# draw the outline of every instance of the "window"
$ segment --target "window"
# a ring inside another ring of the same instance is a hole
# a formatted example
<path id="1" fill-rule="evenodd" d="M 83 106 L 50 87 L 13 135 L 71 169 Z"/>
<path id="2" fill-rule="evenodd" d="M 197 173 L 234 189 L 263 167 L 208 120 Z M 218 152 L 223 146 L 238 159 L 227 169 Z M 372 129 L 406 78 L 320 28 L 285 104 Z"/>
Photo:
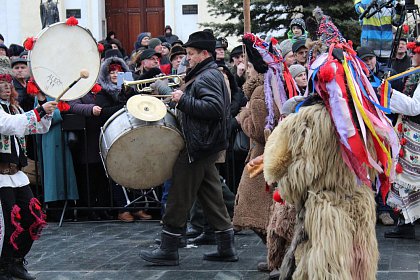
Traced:
<path id="1" fill-rule="evenodd" d="M 198 5 L 182 5 L 182 14 L 198 14 Z"/>

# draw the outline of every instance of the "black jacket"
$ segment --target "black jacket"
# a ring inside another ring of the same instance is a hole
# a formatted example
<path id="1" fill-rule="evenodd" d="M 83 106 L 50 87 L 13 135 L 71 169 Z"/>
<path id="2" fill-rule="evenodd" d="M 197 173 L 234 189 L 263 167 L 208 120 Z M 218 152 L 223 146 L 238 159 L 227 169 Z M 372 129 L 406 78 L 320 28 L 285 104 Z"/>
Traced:
<path id="1" fill-rule="evenodd" d="M 227 127 L 230 117 L 230 103 L 228 90 L 222 73 L 217 68 L 217 64 L 211 59 L 207 59 L 195 67 L 186 77 L 186 81 L 196 78 L 192 83 L 188 85 L 178 103 L 177 107 L 182 129 L 184 134 L 190 162 L 214 154 L 227 148 L 228 144 L 227 131 Z"/>

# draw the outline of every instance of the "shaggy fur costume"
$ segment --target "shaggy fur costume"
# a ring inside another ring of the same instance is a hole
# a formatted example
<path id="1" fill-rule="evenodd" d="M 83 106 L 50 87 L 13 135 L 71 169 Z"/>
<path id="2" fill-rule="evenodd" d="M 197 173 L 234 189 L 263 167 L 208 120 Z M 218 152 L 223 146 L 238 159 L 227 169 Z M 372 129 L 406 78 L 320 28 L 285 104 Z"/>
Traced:
<path id="1" fill-rule="evenodd" d="M 346 165 L 341 154 L 341 150 L 331 118 L 325 106 L 320 104 L 316 104 L 308 107 L 302 107 L 297 114 L 291 114 L 276 127 L 269 138 L 265 148 L 264 161 L 264 175 L 268 183 L 278 182 L 278 188 L 282 197 L 286 202 L 294 205 L 298 214 L 298 219 L 293 242 L 290 250 L 297 246 L 294 259 L 285 259 L 282 266 L 280 279 L 287 279 L 287 275 L 295 261 L 296 267 L 291 279 L 328 279 L 345 280 L 349 279 L 366 280 L 376 279 L 378 256 L 377 242 L 375 234 L 375 206 L 374 195 L 369 187 L 358 185 L 355 176 Z M 299 217 L 302 217 L 302 224 L 299 223 Z M 289 258 L 294 254 L 287 254 Z"/>
<path id="2" fill-rule="evenodd" d="M 236 197 L 233 224 L 238 227 L 245 228 L 249 228 L 265 236 L 270 214 L 270 208 L 273 202 L 272 197 L 272 191 L 267 191 L 263 173 L 251 179 L 247 168 L 245 168 L 240 181 Z M 265 142 L 264 130 L 266 118 L 268 114 L 265 102 L 264 87 L 264 78 L 263 74 L 259 74 L 256 78 L 249 78 L 243 87 L 245 94 L 249 100 L 248 107 L 243 108 L 239 116 L 239 122 L 244 132 L 251 140 L 250 150 L 246 162 L 263 154 Z M 278 120 L 280 115 L 275 107 L 275 119 Z"/>

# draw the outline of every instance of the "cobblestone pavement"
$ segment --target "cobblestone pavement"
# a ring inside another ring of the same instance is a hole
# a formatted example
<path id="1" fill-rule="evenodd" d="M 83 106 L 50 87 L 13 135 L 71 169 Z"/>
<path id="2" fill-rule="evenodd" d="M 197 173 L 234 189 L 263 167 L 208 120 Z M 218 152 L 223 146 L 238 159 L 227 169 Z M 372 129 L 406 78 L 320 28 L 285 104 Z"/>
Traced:
<path id="1" fill-rule="evenodd" d="M 186 248 L 180 249 L 180 265 L 176 267 L 159 267 L 147 265 L 139 256 L 140 249 L 155 248 L 154 239 L 158 237 L 161 227 L 157 221 L 147 222 L 138 222 L 129 224 L 113 221 L 115 222 L 92 222 L 66 223 L 60 228 L 54 223 L 50 224 L 44 231 L 41 239 L 35 242 L 33 248 L 27 257 L 28 263 L 28 270 L 36 276 L 38 280 L 97 279 L 105 280 L 109 279 L 124 280 L 138 279 L 145 280 L 153 279 L 162 280 L 212 279 L 223 280 L 249 279 L 253 280 L 268 279 L 268 274 L 256 271 L 256 264 L 265 259 L 266 251 L 264 246 L 258 237 L 250 231 L 244 231 L 236 235 L 236 245 L 239 256 L 239 261 L 235 263 L 222 263 L 203 261 L 201 256 L 204 252 L 213 250 L 215 246 L 201 246 L 197 248 Z M 416 226 L 417 240 L 388 240 L 383 238 L 383 233 L 390 228 L 378 225 L 377 232 L 380 254 L 379 268 L 377 280 L 420 280 L 420 226 Z"/>

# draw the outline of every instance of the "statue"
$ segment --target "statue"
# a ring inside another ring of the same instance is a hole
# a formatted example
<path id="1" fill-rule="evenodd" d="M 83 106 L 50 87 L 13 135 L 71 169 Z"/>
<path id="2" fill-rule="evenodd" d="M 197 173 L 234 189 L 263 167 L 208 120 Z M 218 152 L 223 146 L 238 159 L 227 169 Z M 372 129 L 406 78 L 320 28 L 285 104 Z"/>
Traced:
<path id="1" fill-rule="evenodd" d="M 52 0 L 47 0 L 47 2 L 42 2 L 42 0 L 41 0 L 40 7 L 40 12 L 42 27 L 43 29 L 48 26 L 59 21 L 59 12 L 57 6 L 57 2 L 53 2 Z"/>

